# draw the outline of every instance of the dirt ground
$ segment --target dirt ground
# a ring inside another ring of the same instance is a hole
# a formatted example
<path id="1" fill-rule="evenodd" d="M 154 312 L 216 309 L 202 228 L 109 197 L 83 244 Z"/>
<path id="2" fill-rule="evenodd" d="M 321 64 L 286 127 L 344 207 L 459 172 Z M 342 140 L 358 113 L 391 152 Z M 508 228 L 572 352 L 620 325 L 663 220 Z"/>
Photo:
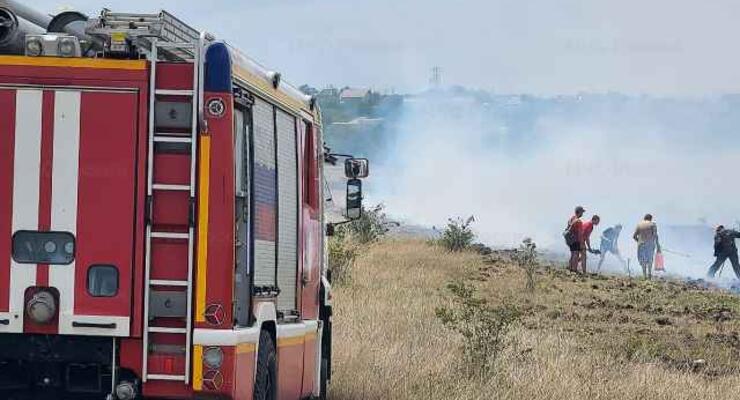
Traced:
<path id="1" fill-rule="evenodd" d="M 335 289 L 335 353 L 331 400 L 388 399 L 671 399 L 740 399 L 740 298 L 727 293 L 669 281 L 649 282 L 622 277 L 576 276 L 555 265 L 542 265 L 535 270 L 535 291 L 527 291 L 524 270 L 511 261 L 509 252 L 482 256 L 476 253 L 451 254 L 420 240 L 387 240 L 372 246 L 360 257 L 351 272 L 351 280 Z M 521 310 L 521 318 L 508 335 L 508 344 L 496 365 L 495 372 L 481 380 L 462 373 L 462 336 L 444 327 L 434 311 L 451 303 L 447 283 L 462 279 L 478 288 L 478 294 L 493 306 L 506 303 Z"/>

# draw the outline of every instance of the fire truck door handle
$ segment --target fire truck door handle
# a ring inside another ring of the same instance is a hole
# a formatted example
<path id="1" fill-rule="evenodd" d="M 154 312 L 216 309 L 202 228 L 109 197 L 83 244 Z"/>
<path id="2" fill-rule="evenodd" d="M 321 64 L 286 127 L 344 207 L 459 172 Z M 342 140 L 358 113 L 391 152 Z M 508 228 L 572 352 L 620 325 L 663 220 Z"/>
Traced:
<path id="1" fill-rule="evenodd" d="M 92 323 L 76 322 L 72 322 L 72 326 L 75 328 L 85 328 L 108 329 L 116 329 L 117 325 L 116 323 L 102 324 L 104 323 Z"/>
<path id="2" fill-rule="evenodd" d="M 4 319 L 0 320 L 0 325 L 4 325 L 6 326 L 10 324 L 10 320 L 8 319 Z"/>

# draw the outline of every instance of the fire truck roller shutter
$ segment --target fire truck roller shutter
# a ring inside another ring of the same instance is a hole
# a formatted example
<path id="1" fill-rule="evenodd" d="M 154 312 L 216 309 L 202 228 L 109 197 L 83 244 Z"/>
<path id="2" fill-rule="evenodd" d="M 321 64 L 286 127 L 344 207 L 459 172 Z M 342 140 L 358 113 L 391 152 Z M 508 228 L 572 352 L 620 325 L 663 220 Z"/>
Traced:
<path id="1" fill-rule="evenodd" d="M 278 174 L 279 199 L 278 217 L 279 221 L 278 234 L 278 286 L 280 290 L 277 307 L 279 311 L 291 311 L 296 310 L 297 263 L 298 213 L 297 148 L 296 121 L 294 117 L 278 109 L 276 117 L 277 126 Z"/>
<path id="2" fill-rule="evenodd" d="M 277 183 L 275 129 L 275 111 L 272 105 L 258 98 L 253 106 L 254 134 L 253 142 L 254 152 L 253 178 L 254 224 L 254 286 L 259 287 L 276 286 L 277 246 Z"/>

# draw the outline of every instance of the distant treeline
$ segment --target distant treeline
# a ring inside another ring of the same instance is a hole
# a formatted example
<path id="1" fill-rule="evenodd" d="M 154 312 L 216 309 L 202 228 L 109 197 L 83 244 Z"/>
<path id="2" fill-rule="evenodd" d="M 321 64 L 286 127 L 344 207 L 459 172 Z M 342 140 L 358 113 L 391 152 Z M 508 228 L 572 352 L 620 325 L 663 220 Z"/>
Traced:
<path id="1" fill-rule="evenodd" d="M 638 125 L 640 130 L 655 130 L 656 134 L 668 133 L 677 139 L 682 138 L 685 143 L 700 137 L 703 145 L 734 142 L 740 122 L 740 94 L 700 98 L 674 98 L 643 96 L 633 96 L 616 93 L 567 95 L 559 96 L 509 95 L 457 87 L 432 89 L 413 94 L 383 94 L 372 90 L 346 87 L 340 89 L 331 87 L 320 90 L 304 85 L 300 89 L 310 95 L 316 96 L 321 107 L 327 143 L 336 151 L 380 158 L 399 135 L 420 133 L 406 131 L 414 129 L 414 123 L 409 123 L 409 117 L 418 119 L 421 114 L 430 119 L 443 114 L 445 119 L 471 120 L 495 146 L 504 145 L 512 150 L 536 147 L 541 143 L 543 122 L 574 121 L 580 126 L 606 125 L 625 132 Z"/>

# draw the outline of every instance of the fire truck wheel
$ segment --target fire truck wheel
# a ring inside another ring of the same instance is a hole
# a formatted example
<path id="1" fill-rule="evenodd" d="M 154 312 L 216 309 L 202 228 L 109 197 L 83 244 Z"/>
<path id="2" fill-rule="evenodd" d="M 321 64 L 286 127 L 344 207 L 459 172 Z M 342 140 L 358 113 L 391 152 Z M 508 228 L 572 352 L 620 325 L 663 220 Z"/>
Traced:
<path id="1" fill-rule="evenodd" d="M 254 400 L 277 400 L 277 384 L 276 379 L 277 375 L 275 346 L 272 337 L 268 332 L 263 330 L 260 335 L 259 350 L 257 364 L 257 371 L 253 396 Z"/>
<path id="2" fill-rule="evenodd" d="M 321 363 L 320 380 L 320 389 L 319 400 L 327 400 L 328 380 L 328 376 L 329 361 L 324 358 Z"/>

